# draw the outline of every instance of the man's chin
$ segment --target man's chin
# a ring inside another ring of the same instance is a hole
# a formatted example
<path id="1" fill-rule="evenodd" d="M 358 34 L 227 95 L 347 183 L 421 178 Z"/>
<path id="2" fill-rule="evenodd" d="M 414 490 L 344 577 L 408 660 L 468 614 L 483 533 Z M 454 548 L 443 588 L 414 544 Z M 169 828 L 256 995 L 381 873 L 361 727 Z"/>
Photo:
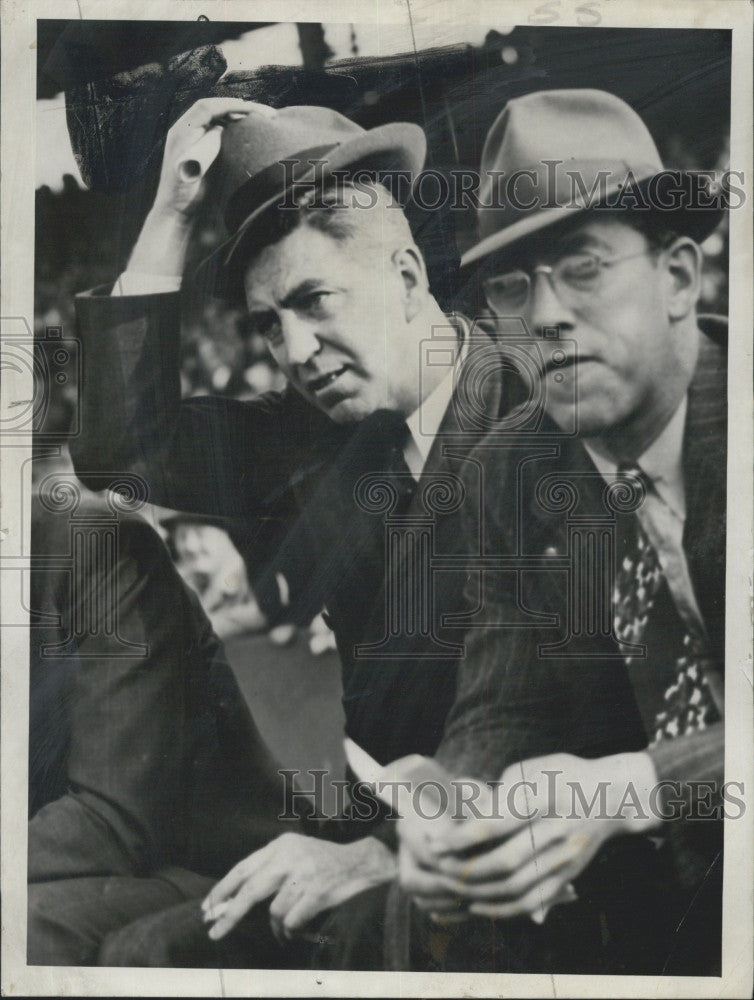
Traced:
<path id="1" fill-rule="evenodd" d="M 614 426 L 619 415 L 617 401 L 607 400 L 598 406 L 586 401 L 580 405 L 556 406 L 547 406 L 548 415 L 564 434 L 581 438 L 598 437 L 608 432 Z"/>
<path id="2" fill-rule="evenodd" d="M 346 397 L 341 400 L 335 401 L 331 406 L 326 406 L 320 405 L 319 409 L 322 409 L 333 422 L 343 425 L 358 422 L 364 419 L 373 411 L 366 405 L 364 401 L 354 397 Z"/>

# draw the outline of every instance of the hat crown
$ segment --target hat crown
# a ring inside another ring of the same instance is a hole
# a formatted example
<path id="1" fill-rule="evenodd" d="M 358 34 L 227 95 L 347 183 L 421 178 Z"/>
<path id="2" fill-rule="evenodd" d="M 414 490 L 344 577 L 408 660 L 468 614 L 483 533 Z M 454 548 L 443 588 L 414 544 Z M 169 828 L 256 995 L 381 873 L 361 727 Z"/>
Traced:
<path id="1" fill-rule="evenodd" d="M 587 89 L 537 92 L 509 101 L 490 129 L 482 152 L 482 168 L 484 181 L 488 186 L 495 181 L 487 176 L 487 171 L 503 171 L 507 174 L 520 170 L 541 168 L 544 161 L 605 161 L 605 166 L 610 167 L 617 162 L 643 170 L 649 167 L 656 171 L 662 170 L 662 163 L 656 146 L 644 122 L 625 102 L 607 92 Z"/>
<path id="2" fill-rule="evenodd" d="M 479 241 L 462 256 L 463 267 L 496 253 L 510 256 L 521 241 L 592 206 L 618 206 L 629 210 L 642 189 L 655 190 L 660 205 L 660 193 L 679 200 L 662 203 L 661 208 L 672 211 L 673 228 L 700 241 L 718 224 L 724 206 L 709 206 L 691 190 L 676 190 L 682 172 L 665 170 L 649 130 L 636 112 L 617 96 L 592 88 L 537 92 L 510 100 L 492 125 L 483 148 L 477 217 Z M 651 200 L 634 202 L 637 207 L 656 208 Z M 498 258 L 497 265 L 508 266 L 508 262 Z M 622 202 L 622 192 L 629 196 Z"/>
<path id="3" fill-rule="evenodd" d="M 229 236 L 204 263 L 211 264 L 217 257 L 215 291 L 221 295 L 239 295 L 240 273 L 256 236 L 277 209 L 295 205 L 298 197 L 326 184 L 338 171 L 341 177 L 350 172 L 354 176 L 377 175 L 388 184 L 392 170 L 412 176 L 421 169 L 426 153 L 426 138 L 420 126 L 410 122 L 392 122 L 367 130 L 329 107 L 298 105 L 275 109 L 250 101 L 248 114 L 224 127 L 212 182 L 215 200 L 224 207 L 224 217 Z"/>
<path id="4" fill-rule="evenodd" d="M 329 149 L 364 133 L 364 129 L 338 112 L 326 107 L 299 105 L 273 110 L 265 106 L 254 108 L 241 119 L 227 126 L 223 131 L 219 163 L 227 173 L 228 182 L 231 189 L 237 188 L 260 172 L 281 161 L 308 154 L 310 150 Z"/>

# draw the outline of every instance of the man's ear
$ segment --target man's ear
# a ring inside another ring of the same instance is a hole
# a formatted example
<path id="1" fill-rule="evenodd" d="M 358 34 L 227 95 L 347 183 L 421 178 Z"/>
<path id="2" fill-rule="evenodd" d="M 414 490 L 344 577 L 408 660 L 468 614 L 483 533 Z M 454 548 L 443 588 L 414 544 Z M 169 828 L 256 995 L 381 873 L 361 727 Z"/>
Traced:
<path id="1" fill-rule="evenodd" d="M 668 303 L 668 312 L 671 320 L 682 320 L 694 310 L 701 291 L 702 252 L 698 244 L 688 237 L 679 237 L 668 247 L 663 252 L 670 281 Z"/>
<path id="2" fill-rule="evenodd" d="M 426 269 L 422 255 L 415 246 L 407 246 L 394 252 L 391 258 L 393 265 L 399 273 L 403 283 L 406 318 L 408 322 L 414 319 L 425 305 L 429 293 Z"/>

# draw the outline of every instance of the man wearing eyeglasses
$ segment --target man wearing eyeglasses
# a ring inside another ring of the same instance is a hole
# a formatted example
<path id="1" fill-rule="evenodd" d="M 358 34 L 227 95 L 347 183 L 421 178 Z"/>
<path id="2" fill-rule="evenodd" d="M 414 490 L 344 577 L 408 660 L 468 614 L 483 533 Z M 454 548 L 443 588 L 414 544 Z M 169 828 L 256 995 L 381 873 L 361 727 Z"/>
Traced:
<path id="1" fill-rule="evenodd" d="M 699 244 L 720 220 L 720 210 L 676 174 L 671 182 L 686 195 L 670 200 L 670 181 L 644 123 L 625 103 L 600 90 L 541 92 L 508 102 L 486 139 L 482 175 L 520 173 L 532 186 L 501 206 L 479 209 L 480 240 L 462 260 L 477 269 L 490 309 L 506 324 L 519 317 L 529 330 L 528 352 L 537 370 L 544 419 L 537 434 L 478 451 L 486 479 L 484 554 L 518 553 L 519 562 L 484 573 L 484 627 L 472 629 L 438 759 L 453 773 L 502 783 L 497 792 L 482 784 L 473 817 L 464 822 L 401 821 L 400 882 L 413 903 L 402 915 L 411 930 L 405 961 L 411 968 L 485 971 L 719 974 L 721 957 L 723 730 L 726 428 L 725 330 L 722 320 L 697 317 L 702 255 Z M 602 191 L 602 197 L 570 200 L 576 174 L 582 191 Z"/>

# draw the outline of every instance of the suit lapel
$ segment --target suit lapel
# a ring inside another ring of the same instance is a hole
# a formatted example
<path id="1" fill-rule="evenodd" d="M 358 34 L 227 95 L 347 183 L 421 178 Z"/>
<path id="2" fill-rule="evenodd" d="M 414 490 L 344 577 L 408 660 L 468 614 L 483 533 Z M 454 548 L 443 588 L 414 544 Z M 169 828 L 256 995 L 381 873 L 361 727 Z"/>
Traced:
<path id="1" fill-rule="evenodd" d="M 435 552 L 446 554 L 457 546 L 458 535 L 459 511 L 433 515 L 427 510 L 423 498 L 423 487 L 444 474 L 464 479 L 468 465 L 467 458 L 474 447 L 487 434 L 490 420 L 496 420 L 504 414 L 505 393 L 503 379 L 488 378 L 483 385 L 482 411 L 477 420 L 464 411 L 464 400 L 468 399 L 467 380 L 473 377 L 475 362 L 482 359 L 478 352 L 483 351 L 488 364 L 490 351 L 498 348 L 486 333 L 477 333 L 471 343 L 451 399 L 433 441 L 417 487 L 406 513 L 408 517 L 434 517 Z M 373 641 L 380 638 L 385 626 L 386 574 L 383 574 L 382 584 L 369 618 L 364 641 Z M 405 578 L 407 553 L 403 551 L 398 567 L 390 571 Z M 467 494 L 465 503 L 473 503 L 477 500 Z"/>
<path id="2" fill-rule="evenodd" d="M 722 661 L 724 638 L 724 616 L 727 446 L 727 391 L 726 352 L 706 337 L 702 337 L 700 356 L 694 378 L 689 388 L 688 407 L 684 439 L 683 465 L 686 490 L 687 517 L 684 533 L 684 547 L 695 592 L 709 635 L 714 654 Z"/>

